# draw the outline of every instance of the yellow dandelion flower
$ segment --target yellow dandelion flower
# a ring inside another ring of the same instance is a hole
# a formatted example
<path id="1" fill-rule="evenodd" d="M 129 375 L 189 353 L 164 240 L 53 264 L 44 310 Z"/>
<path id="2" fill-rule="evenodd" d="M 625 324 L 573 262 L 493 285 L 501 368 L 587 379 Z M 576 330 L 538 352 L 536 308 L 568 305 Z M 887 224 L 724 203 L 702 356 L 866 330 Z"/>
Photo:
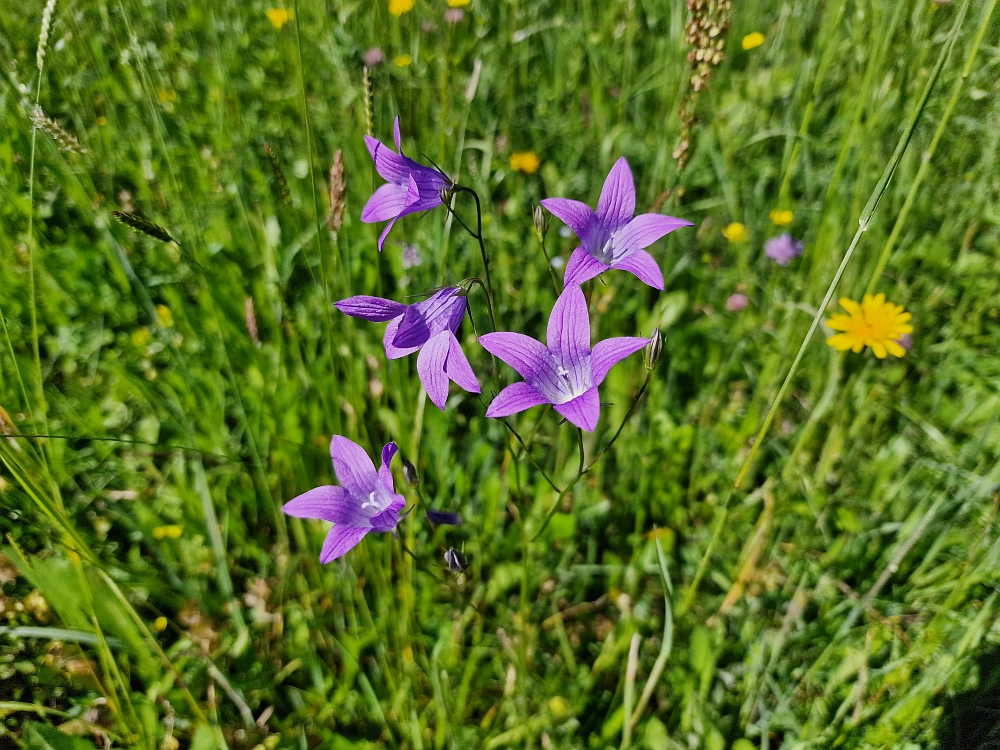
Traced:
<path id="1" fill-rule="evenodd" d="M 268 19 L 276 29 L 280 30 L 286 23 L 294 17 L 294 12 L 284 8 L 271 8 L 266 11 L 266 15 Z"/>
<path id="2" fill-rule="evenodd" d="M 447 0 L 448 6 L 453 8 L 466 6 L 470 4 L 471 0 Z"/>
<path id="3" fill-rule="evenodd" d="M 743 37 L 741 44 L 743 50 L 749 50 L 757 47 L 763 44 L 765 40 L 765 36 L 759 32 L 753 32 Z"/>
<path id="4" fill-rule="evenodd" d="M 840 304 L 849 314 L 837 313 L 825 322 L 830 329 L 843 332 L 828 338 L 827 344 L 839 351 L 851 350 L 858 354 L 866 346 L 870 347 L 878 358 L 883 359 L 889 354 L 898 357 L 904 356 L 905 350 L 900 341 L 903 336 L 912 332 L 914 328 L 907 322 L 913 317 L 900 306 L 887 301 L 884 294 L 874 295 L 866 294 L 860 303 L 847 298 L 840 298 Z"/>
<path id="5" fill-rule="evenodd" d="M 161 632 L 167 628 L 168 622 L 166 617 L 161 616 L 156 618 L 154 622 L 154 628 L 157 632 Z"/>
<path id="6" fill-rule="evenodd" d="M 738 243 L 743 242 L 748 239 L 749 233 L 745 226 L 741 223 L 737 222 L 732 222 L 721 230 L 722 235 L 731 243 Z"/>
<path id="7" fill-rule="evenodd" d="M 794 214 L 791 210 L 777 209 L 772 209 L 770 212 L 769 217 L 772 223 L 777 226 L 786 226 L 792 223 L 794 219 Z"/>
<path id="8" fill-rule="evenodd" d="M 531 150 L 525 152 L 516 152 L 512 154 L 509 161 L 511 169 L 522 172 L 526 174 L 535 174 L 539 168 L 541 161 L 537 154 Z"/>
<path id="9" fill-rule="evenodd" d="M 403 68 L 407 67 L 412 64 L 412 56 L 407 54 L 405 55 L 401 55 L 394 58 L 394 64 L 398 67 Z"/>
<path id="10" fill-rule="evenodd" d="M 180 538 L 183 530 L 181 526 L 177 525 L 156 526 L 152 532 L 154 539 L 160 540 L 165 538 L 174 539 Z"/>
<path id="11" fill-rule="evenodd" d="M 395 17 L 399 17 L 413 9 L 416 0 L 389 0 L 388 5 L 389 13 Z"/>

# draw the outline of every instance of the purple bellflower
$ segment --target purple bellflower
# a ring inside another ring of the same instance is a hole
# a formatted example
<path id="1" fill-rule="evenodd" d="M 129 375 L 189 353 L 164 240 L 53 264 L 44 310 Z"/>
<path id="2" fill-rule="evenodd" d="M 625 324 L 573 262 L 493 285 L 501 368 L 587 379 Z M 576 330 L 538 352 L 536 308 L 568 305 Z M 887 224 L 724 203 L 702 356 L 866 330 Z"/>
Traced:
<path id="1" fill-rule="evenodd" d="M 455 335 L 466 310 L 467 299 L 458 286 L 449 286 L 439 290 L 426 300 L 409 305 L 371 296 L 356 296 L 338 302 L 334 305 L 345 314 L 373 322 L 388 322 L 383 341 L 387 359 L 399 359 L 419 350 L 417 369 L 420 379 L 432 402 L 443 411 L 448 395 L 449 379 L 468 392 L 480 394 L 480 385 Z"/>
<path id="2" fill-rule="evenodd" d="M 382 450 L 382 464 L 377 472 L 370 457 L 361 447 L 345 437 L 334 435 L 331 442 L 331 455 L 335 471 L 341 486 L 320 486 L 296 497 L 284 505 L 283 511 L 292 517 L 321 519 L 335 523 L 326 538 L 320 556 L 320 563 L 327 563 L 344 555 L 361 541 L 368 532 L 394 532 L 399 521 L 399 511 L 406 505 L 403 496 L 395 492 L 393 479 L 389 466 L 398 449 L 394 442 L 387 443 Z"/>
<path id="3" fill-rule="evenodd" d="M 389 221 L 388 225 L 380 236 L 378 245 L 381 252 L 385 241 L 396 220 L 405 215 L 431 209 L 443 204 L 442 192 L 452 187 L 450 180 L 438 170 L 424 166 L 402 154 L 399 120 L 397 115 L 394 124 L 394 138 L 398 154 L 373 137 L 365 135 L 365 141 L 378 173 L 388 183 L 379 187 L 362 210 L 361 220 L 367 223 Z"/>
<path id="4" fill-rule="evenodd" d="M 580 284 L 611 268 L 628 271 L 650 286 L 662 291 L 664 287 L 663 275 L 656 261 L 645 249 L 673 230 L 683 226 L 692 226 L 691 222 L 659 214 L 643 214 L 633 217 L 636 203 L 634 180 L 627 161 L 623 156 L 613 166 L 604 184 L 596 211 L 579 201 L 562 198 L 549 198 L 541 201 L 542 205 L 566 224 L 577 236 L 581 244 L 573 253 L 567 265 L 564 278 L 565 285 Z"/>
<path id="5" fill-rule="evenodd" d="M 591 335 L 587 304 L 579 285 L 568 285 L 556 301 L 548 322 L 546 337 L 547 346 L 523 334 L 508 332 L 488 333 L 478 338 L 484 348 L 511 366 L 525 380 L 506 387 L 494 398 L 487 411 L 486 417 L 504 417 L 541 404 L 552 404 L 556 411 L 576 426 L 588 431 L 595 429 L 600 413 L 598 389 L 611 367 L 626 356 L 644 348 L 650 339 L 637 337 L 619 337 L 598 342 L 592 350 L 590 344 Z"/>

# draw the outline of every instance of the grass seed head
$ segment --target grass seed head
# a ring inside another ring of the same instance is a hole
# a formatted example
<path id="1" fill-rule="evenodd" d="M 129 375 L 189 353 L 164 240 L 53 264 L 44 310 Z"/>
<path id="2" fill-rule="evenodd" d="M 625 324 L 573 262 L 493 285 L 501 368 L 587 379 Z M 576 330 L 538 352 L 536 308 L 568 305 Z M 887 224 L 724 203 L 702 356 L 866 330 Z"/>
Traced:
<path id="1" fill-rule="evenodd" d="M 81 145 L 77 138 L 63 127 L 59 122 L 47 116 L 40 107 L 36 107 L 32 114 L 31 119 L 35 128 L 41 130 L 51 137 L 59 145 L 59 150 L 79 154 L 87 154 L 87 149 Z"/>
<path id="2" fill-rule="evenodd" d="M 335 153 L 329 175 L 330 207 L 327 222 L 332 232 L 339 232 L 343 224 L 345 205 L 346 183 L 344 173 L 344 164 L 342 152 L 339 148 Z"/>
<path id="3" fill-rule="evenodd" d="M 270 165 L 275 185 L 282 201 L 287 205 L 291 205 L 291 199 L 289 187 L 278 157 L 269 143 L 265 141 L 263 144 L 263 149 Z"/>
<path id="4" fill-rule="evenodd" d="M 116 220 L 136 231 L 147 235 L 153 238 L 167 243 L 176 241 L 164 228 L 144 217 L 138 214 L 128 212 L 116 211 L 112 211 L 111 214 Z"/>

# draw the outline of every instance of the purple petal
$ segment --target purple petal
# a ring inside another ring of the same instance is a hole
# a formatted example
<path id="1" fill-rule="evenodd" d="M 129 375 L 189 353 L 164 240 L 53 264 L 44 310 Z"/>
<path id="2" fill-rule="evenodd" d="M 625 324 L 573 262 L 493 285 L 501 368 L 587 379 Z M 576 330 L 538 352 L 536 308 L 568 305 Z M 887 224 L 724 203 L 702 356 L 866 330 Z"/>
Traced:
<path id="1" fill-rule="evenodd" d="M 382 458 L 382 464 L 378 471 L 380 479 L 389 493 L 394 493 L 394 482 L 390 467 L 392 459 L 398 451 L 398 445 L 394 442 L 390 441 L 383 448 L 381 456 Z"/>
<path id="2" fill-rule="evenodd" d="M 405 501 L 402 496 L 396 495 L 394 500 L 381 512 L 370 519 L 373 531 L 382 532 L 390 531 L 396 528 L 399 522 L 399 511 L 405 506 Z"/>
<path id="3" fill-rule="evenodd" d="M 577 285 L 589 280 L 610 268 L 610 267 L 589 254 L 583 247 L 578 247 L 572 254 L 564 274 L 564 286 Z"/>
<path id="4" fill-rule="evenodd" d="M 335 303 L 335 307 L 347 315 L 373 322 L 386 322 L 405 313 L 407 306 L 394 301 L 372 296 L 359 295 Z"/>
<path id="5" fill-rule="evenodd" d="M 627 271 L 633 274 L 646 284 L 661 291 L 665 288 L 662 272 L 654 258 L 645 250 L 638 249 L 634 251 L 622 260 L 614 263 L 613 268 Z"/>
<path id="6" fill-rule="evenodd" d="M 322 486 L 313 489 L 288 501 L 283 507 L 283 511 L 289 516 L 301 518 L 314 518 L 337 523 L 343 523 L 361 526 L 368 525 L 367 516 L 361 512 L 360 508 L 342 487 L 332 486 Z"/>
<path id="7" fill-rule="evenodd" d="M 578 285 L 567 285 L 555 303 L 549 318 L 546 336 L 546 343 L 564 369 L 573 374 L 581 374 L 586 366 L 590 353 L 590 327 L 587 303 L 582 291 Z"/>
<path id="8" fill-rule="evenodd" d="M 576 398 L 564 404 L 558 404 L 554 406 L 556 411 L 574 425 L 591 433 L 595 428 L 600 414 L 600 404 L 598 392 L 598 388 L 594 386 Z"/>
<path id="9" fill-rule="evenodd" d="M 527 383 L 519 382 L 510 385 L 503 389 L 492 401 L 486 413 L 487 417 L 496 418 L 508 416 L 538 405 L 549 403 L 549 400 Z"/>
<path id="10" fill-rule="evenodd" d="M 444 287 L 426 300 L 409 306 L 392 341 L 393 345 L 399 348 L 404 348 L 422 345 L 431 337 L 445 331 L 456 331 L 465 312 L 467 302 L 465 297 L 458 294 L 459 287 Z"/>
<path id="11" fill-rule="evenodd" d="M 417 351 L 421 346 L 401 347 L 394 346 L 393 341 L 404 316 L 391 320 L 386 329 L 383 340 L 384 348 L 388 359 L 399 359 Z"/>
<path id="12" fill-rule="evenodd" d="M 388 182 L 405 186 L 410 169 L 407 159 L 401 155 L 394 152 L 387 146 L 371 136 L 365 135 L 365 142 L 379 175 Z"/>
<path id="13" fill-rule="evenodd" d="M 418 375 L 431 401 L 440 409 L 444 409 L 448 395 L 448 378 L 444 369 L 450 346 L 450 340 L 447 332 L 442 332 L 428 341 L 421 349 L 417 361 L 417 369 Z"/>
<path id="14" fill-rule="evenodd" d="M 596 213 L 598 219 L 609 233 L 613 233 L 625 225 L 631 220 L 635 210 L 635 193 L 634 180 L 626 158 L 621 157 L 612 168 L 603 186 Z"/>
<path id="15" fill-rule="evenodd" d="M 455 335 L 449 331 L 449 349 L 445 365 L 445 374 L 460 387 L 470 393 L 481 393 L 480 385 Z"/>
<path id="16" fill-rule="evenodd" d="M 410 207 L 417 203 L 420 199 L 420 192 L 416 181 L 412 172 L 408 176 L 406 203 L 405 202 L 406 207 Z"/>
<path id="17" fill-rule="evenodd" d="M 332 561 L 342 556 L 359 544 L 369 530 L 368 528 L 359 528 L 340 524 L 336 524 L 327 535 L 320 556 L 320 562 L 324 564 Z"/>
<path id="18" fill-rule="evenodd" d="M 692 226 L 691 222 L 676 218 L 659 214 L 642 214 L 634 218 L 618 231 L 613 238 L 613 251 L 615 258 L 623 258 L 635 250 L 646 248 L 670 232 L 682 226 Z"/>
<path id="19" fill-rule="evenodd" d="M 400 127 L 400 119 L 398 115 L 394 118 L 394 140 L 397 147 L 397 151 L 402 155 Z"/>
<path id="20" fill-rule="evenodd" d="M 602 383 L 610 369 L 623 358 L 643 348 L 649 343 L 649 339 L 638 337 L 618 337 L 600 341 L 594 346 L 591 361 L 593 385 L 597 386 Z"/>
<path id="21" fill-rule="evenodd" d="M 380 253 L 383 248 L 385 242 L 398 217 L 391 219 L 381 234 L 378 241 L 378 249 Z"/>
<path id="22" fill-rule="evenodd" d="M 362 448 L 349 439 L 338 435 L 333 435 L 330 449 L 335 471 L 341 485 L 352 493 L 367 495 L 375 488 L 377 480 L 377 474 L 372 460 Z"/>
<path id="23" fill-rule="evenodd" d="M 587 205 L 579 201 L 562 198 L 548 198 L 541 201 L 542 206 L 562 221 L 574 232 L 581 242 L 585 244 L 596 221 L 596 216 L 593 210 Z"/>
<path id="24" fill-rule="evenodd" d="M 397 218 L 407 206 L 408 192 L 407 184 L 398 184 L 390 182 L 379 187 L 373 194 L 363 209 L 361 217 L 364 223 L 375 223 Z"/>
<path id="25" fill-rule="evenodd" d="M 537 390 L 548 397 L 556 398 L 562 389 L 556 364 L 549 351 L 543 344 L 525 335 L 511 332 L 497 332 L 482 335 L 479 339 L 480 344 L 488 351 L 502 360 L 510 366 L 523 378 Z"/>

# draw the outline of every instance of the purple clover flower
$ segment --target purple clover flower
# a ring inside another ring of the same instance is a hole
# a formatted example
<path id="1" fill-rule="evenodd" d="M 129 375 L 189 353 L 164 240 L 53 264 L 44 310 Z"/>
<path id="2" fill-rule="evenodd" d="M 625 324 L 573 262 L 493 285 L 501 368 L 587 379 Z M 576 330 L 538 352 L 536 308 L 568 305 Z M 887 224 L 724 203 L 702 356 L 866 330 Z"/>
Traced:
<path id="1" fill-rule="evenodd" d="M 748 296 L 742 293 L 734 293 L 728 297 L 725 303 L 725 310 L 732 312 L 739 312 L 745 309 L 748 304 Z"/>
<path id="2" fill-rule="evenodd" d="M 525 380 L 506 387 L 494 398 L 487 411 L 486 417 L 504 417 L 541 404 L 552 404 L 556 411 L 576 426 L 591 432 L 595 429 L 600 413 L 598 389 L 611 367 L 626 356 L 643 348 L 650 342 L 647 338 L 623 337 L 608 339 L 597 343 L 591 351 L 590 342 L 591 333 L 586 300 L 580 286 L 568 285 L 555 303 L 548 322 L 546 337 L 547 346 L 523 334 L 508 332 L 487 333 L 478 338 L 483 347 L 512 367 Z"/>
<path id="3" fill-rule="evenodd" d="M 455 335 L 465 313 L 467 300 L 458 286 L 448 286 L 437 291 L 426 300 L 409 305 L 371 296 L 356 296 L 338 302 L 334 305 L 345 314 L 373 322 L 388 322 L 383 341 L 386 355 L 390 359 L 401 358 L 419 350 L 417 369 L 419 377 L 432 402 L 443 411 L 447 399 L 449 379 L 468 392 L 480 394 L 480 385 Z"/>
<path id="4" fill-rule="evenodd" d="M 365 141 L 378 173 L 388 183 L 378 188 L 362 210 L 362 221 L 369 223 L 388 221 L 388 225 L 380 236 L 378 246 L 381 251 L 385 241 L 396 220 L 402 216 L 431 209 L 443 204 L 442 192 L 451 188 L 452 184 L 446 176 L 437 170 L 417 163 L 402 154 L 398 115 L 394 123 L 394 140 L 399 153 L 394 152 L 375 138 L 365 135 Z"/>
<path id="5" fill-rule="evenodd" d="M 584 282 L 611 268 L 626 270 L 648 285 L 662 291 L 664 287 L 663 275 L 656 261 L 645 249 L 670 232 L 682 226 L 692 226 L 691 222 L 659 214 L 642 214 L 633 218 L 636 201 L 634 180 L 627 161 L 623 156 L 613 166 L 604 184 L 596 212 L 582 202 L 563 198 L 549 198 L 541 201 L 542 205 L 566 224 L 579 238 L 581 245 L 573 253 L 567 265 L 564 282 L 567 286 Z"/>
<path id="6" fill-rule="evenodd" d="M 345 437 L 333 435 L 330 449 L 334 467 L 340 486 L 320 486 L 296 497 L 285 504 L 283 510 L 288 515 L 301 518 L 317 518 L 335 523 L 326 538 L 320 556 L 320 563 L 327 563 L 344 555 L 361 541 L 367 533 L 394 531 L 399 521 L 399 511 L 406 505 L 403 496 L 395 492 L 393 479 L 389 466 L 399 447 L 392 441 L 382 448 L 382 464 L 377 472 L 370 457 L 361 447 Z"/>
<path id="7" fill-rule="evenodd" d="M 789 233 L 784 233 L 779 236 L 768 239 L 765 244 L 765 255 L 776 262 L 783 267 L 788 265 L 793 259 L 802 255 L 803 251 L 804 243 L 800 241 L 796 241 Z"/>

